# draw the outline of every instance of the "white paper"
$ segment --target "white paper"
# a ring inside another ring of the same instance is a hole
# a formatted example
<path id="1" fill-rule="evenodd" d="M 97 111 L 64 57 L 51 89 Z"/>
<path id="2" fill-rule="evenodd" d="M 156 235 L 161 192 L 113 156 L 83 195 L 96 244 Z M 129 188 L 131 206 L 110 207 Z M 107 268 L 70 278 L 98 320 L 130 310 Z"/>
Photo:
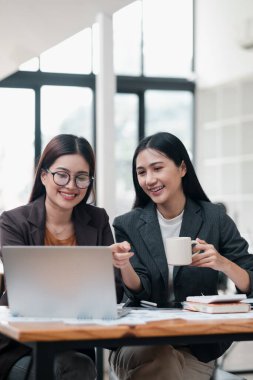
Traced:
<path id="1" fill-rule="evenodd" d="M 68 325 L 102 325 L 106 326 L 127 325 L 139 325 L 155 321 L 179 319 L 190 320 L 198 320 L 241 319 L 253 319 L 253 311 L 245 313 L 236 313 L 214 314 L 210 314 L 185 310 L 173 309 L 170 310 L 166 309 L 142 309 L 138 310 L 136 309 L 130 310 L 129 314 L 121 318 L 114 320 L 92 319 L 87 319 L 87 320 L 68 318 L 63 319 L 57 318 L 37 318 L 17 317 L 11 316 L 9 311 L 6 307 L 2 310 L 0 307 L 0 323 L 5 324 L 9 322 L 29 322 L 27 323 L 36 322 L 62 322 Z"/>

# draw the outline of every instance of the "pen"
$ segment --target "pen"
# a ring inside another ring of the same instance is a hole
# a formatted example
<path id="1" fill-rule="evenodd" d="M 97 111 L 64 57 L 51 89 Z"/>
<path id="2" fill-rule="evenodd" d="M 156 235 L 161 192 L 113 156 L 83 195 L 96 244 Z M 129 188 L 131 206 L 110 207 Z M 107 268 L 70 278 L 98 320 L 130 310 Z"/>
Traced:
<path id="1" fill-rule="evenodd" d="M 157 307 L 157 303 L 152 302 L 143 300 L 140 301 L 141 306 L 148 307 Z"/>

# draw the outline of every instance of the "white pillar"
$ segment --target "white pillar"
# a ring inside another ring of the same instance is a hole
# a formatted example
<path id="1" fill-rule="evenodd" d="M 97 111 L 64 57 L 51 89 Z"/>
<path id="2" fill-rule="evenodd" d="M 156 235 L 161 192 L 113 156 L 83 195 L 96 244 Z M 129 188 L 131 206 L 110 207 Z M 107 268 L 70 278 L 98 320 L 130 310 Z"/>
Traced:
<path id="1" fill-rule="evenodd" d="M 111 222 L 116 214 L 116 209 L 115 205 L 116 199 L 115 182 L 115 153 L 114 144 L 115 140 L 114 123 L 114 97 L 116 86 L 115 77 L 113 67 L 113 40 L 112 17 L 104 14 L 97 15 L 98 27 L 98 73 L 96 77 L 96 118 L 97 122 L 96 139 L 96 156 L 97 168 L 96 172 L 97 182 L 97 206 L 105 208 L 110 218 Z"/>

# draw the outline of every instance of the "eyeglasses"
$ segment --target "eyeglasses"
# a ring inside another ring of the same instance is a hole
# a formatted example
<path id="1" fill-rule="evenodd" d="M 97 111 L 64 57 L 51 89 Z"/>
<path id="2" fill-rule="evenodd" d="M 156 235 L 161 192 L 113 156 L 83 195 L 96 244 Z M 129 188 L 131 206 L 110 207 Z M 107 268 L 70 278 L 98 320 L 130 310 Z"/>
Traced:
<path id="1" fill-rule="evenodd" d="M 65 186 L 69 183 L 71 179 L 71 175 L 68 173 L 64 171 L 59 171 L 53 172 L 49 170 L 51 169 L 45 169 L 48 173 L 52 174 L 54 183 L 59 186 Z M 83 173 L 75 176 L 74 176 L 76 187 L 82 189 L 87 189 L 90 184 L 93 181 L 94 177 L 90 177 L 89 175 Z"/>

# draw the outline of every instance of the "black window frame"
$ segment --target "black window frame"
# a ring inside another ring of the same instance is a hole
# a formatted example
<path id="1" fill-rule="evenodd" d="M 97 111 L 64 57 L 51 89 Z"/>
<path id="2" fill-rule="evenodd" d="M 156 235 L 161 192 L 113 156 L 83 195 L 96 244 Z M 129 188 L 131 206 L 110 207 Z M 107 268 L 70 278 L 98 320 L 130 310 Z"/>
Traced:
<path id="1" fill-rule="evenodd" d="M 35 166 L 37 159 L 41 153 L 41 87 L 46 85 L 57 86 L 73 86 L 86 88 L 90 88 L 93 92 L 93 105 L 92 109 L 93 117 L 93 134 L 94 148 L 96 152 L 96 85 L 95 87 L 96 78 L 95 74 L 74 74 L 45 72 L 39 70 L 37 71 L 19 71 L 0 82 L 0 88 L 32 89 L 35 93 L 35 129 L 34 133 L 35 143 Z M 176 77 L 148 77 L 143 75 L 137 76 L 116 75 L 116 92 L 122 94 L 134 94 L 138 96 L 139 103 L 138 116 L 138 139 L 141 140 L 145 135 L 145 91 L 150 90 L 173 91 L 187 91 L 193 94 L 192 125 L 192 132 L 193 162 L 195 155 L 195 134 L 196 95 L 195 97 L 196 87 L 195 80 L 186 78 Z M 193 0 L 193 46 L 192 73 L 195 69 L 195 0 Z M 142 73 L 143 71 L 143 49 L 141 49 L 142 53 L 141 62 L 142 60 Z"/>

